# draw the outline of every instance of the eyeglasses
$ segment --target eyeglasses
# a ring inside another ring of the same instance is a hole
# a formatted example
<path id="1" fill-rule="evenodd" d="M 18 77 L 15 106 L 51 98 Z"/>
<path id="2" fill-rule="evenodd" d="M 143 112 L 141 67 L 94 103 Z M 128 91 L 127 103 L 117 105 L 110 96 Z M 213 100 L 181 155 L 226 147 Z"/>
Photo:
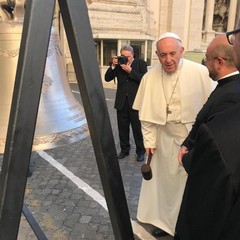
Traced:
<path id="1" fill-rule="evenodd" d="M 229 61 L 229 58 L 218 56 L 214 57 L 210 57 L 210 58 L 205 56 L 203 59 L 203 63 L 205 64 L 206 62 L 211 60 L 222 59 L 226 61 Z"/>
<path id="2" fill-rule="evenodd" d="M 233 45 L 233 44 L 235 40 L 235 34 L 239 32 L 240 32 L 240 29 L 236 29 L 238 30 L 231 31 L 226 33 L 226 36 L 228 40 L 229 44 Z"/>

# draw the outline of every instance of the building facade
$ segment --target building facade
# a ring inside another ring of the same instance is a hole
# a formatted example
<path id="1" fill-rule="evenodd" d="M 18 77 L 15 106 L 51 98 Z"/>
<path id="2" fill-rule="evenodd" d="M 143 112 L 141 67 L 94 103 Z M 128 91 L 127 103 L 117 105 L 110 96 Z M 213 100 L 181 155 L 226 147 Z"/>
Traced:
<path id="1" fill-rule="evenodd" d="M 93 36 L 96 46 L 97 57 L 101 74 L 103 76 L 111 60 L 112 56 L 120 54 L 120 48 L 127 43 L 133 46 L 135 53 L 135 57 L 144 59 L 150 66 L 157 61 L 155 54 L 155 41 L 161 33 L 168 31 L 175 32 L 181 37 L 186 53 L 186 57 L 192 53 L 204 52 L 210 41 L 216 36 L 225 32 L 233 29 L 239 12 L 240 4 L 238 0 L 145 0 L 86 0 Z M 70 55 L 65 36 L 62 36 L 66 59 L 67 68 L 70 81 L 74 81 L 75 77 Z"/>

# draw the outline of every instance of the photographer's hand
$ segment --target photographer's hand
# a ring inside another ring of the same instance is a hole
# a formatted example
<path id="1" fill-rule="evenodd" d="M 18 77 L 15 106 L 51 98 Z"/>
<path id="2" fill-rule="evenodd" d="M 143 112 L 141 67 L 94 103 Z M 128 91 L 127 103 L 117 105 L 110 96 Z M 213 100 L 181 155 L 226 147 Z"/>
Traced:
<path id="1" fill-rule="evenodd" d="M 130 65 L 122 64 L 120 65 L 122 69 L 128 73 L 130 73 L 132 69 Z"/>
<path id="2" fill-rule="evenodd" d="M 119 63 L 118 62 L 117 56 L 114 56 L 112 59 L 112 65 L 115 66 Z"/>

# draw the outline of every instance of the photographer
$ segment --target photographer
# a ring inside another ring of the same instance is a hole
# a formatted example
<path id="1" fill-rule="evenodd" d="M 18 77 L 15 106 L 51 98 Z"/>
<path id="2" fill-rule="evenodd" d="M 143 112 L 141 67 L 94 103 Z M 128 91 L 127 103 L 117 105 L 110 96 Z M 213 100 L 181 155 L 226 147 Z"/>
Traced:
<path id="1" fill-rule="evenodd" d="M 147 64 L 145 61 L 138 59 L 134 59 L 134 53 L 133 49 L 130 45 L 126 45 L 121 48 L 120 52 L 122 56 L 114 56 L 110 65 L 108 69 L 105 74 L 105 81 L 109 82 L 117 79 L 117 89 L 115 103 L 115 108 L 117 111 L 117 115 L 118 127 L 120 142 L 121 151 L 118 156 L 118 159 L 121 159 L 129 155 L 130 147 L 129 137 L 130 131 L 130 123 L 132 128 L 134 138 L 136 146 L 137 161 L 142 162 L 145 157 L 145 149 L 143 143 L 143 139 L 141 131 L 141 126 L 138 115 L 138 111 L 132 109 L 132 107 L 139 85 L 143 75 L 147 72 Z"/>

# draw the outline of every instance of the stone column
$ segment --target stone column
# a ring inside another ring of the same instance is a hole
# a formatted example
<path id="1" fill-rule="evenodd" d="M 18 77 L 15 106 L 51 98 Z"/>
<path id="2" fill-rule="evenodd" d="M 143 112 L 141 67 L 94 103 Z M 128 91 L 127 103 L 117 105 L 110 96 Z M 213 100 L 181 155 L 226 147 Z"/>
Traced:
<path id="1" fill-rule="evenodd" d="M 235 23 L 236 14 L 237 6 L 237 0 L 231 0 L 230 3 L 228 16 L 228 20 L 227 31 L 232 31 L 234 29 Z"/>
<path id="2" fill-rule="evenodd" d="M 208 0 L 206 1 L 207 7 L 206 5 L 205 19 L 203 35 L 203 42 L 205 43 L 209 43 L 215 36 L 215 31 L 213 31 L 212 26 L 213 23 L 214 9 L 215 0 Z"/>

